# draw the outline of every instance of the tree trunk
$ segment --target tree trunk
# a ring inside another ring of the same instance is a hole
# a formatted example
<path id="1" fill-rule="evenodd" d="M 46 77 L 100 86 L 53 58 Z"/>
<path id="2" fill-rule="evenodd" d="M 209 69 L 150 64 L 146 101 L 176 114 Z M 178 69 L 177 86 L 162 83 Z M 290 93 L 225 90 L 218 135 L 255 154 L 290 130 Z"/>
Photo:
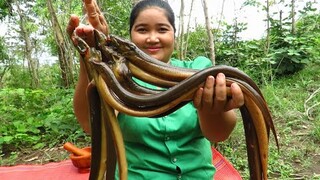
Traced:
<path id="1" fill-rule="evenodd" d="M 179 58 L 179 59 L 183 59 L 185 58 L 184 55 L 183 51 L 184 37 L 183 38 L 184 34 L 184 0 L 179 1 L 181 2 L 179 17 L 179 23 L 178 40 L 177 47 Z"/>
<path id="2" fill-rule="evenodd" d="M 292 0 L 291 3 L 291 11 L 292 25 L 291 32 L 292 34 L 296 34 L 295 21 L 295 13 L 296 15 L 295 10 L 295 0 Z"/>
<path id="3" fill-rule="evenodd" d="M 211 30 L 211 28 L 208 12 L 207 3 L 208 5 L 207 0 L 202 0 L 202 3 L 204 11 L 205 20 L 207 32 L 209 43 L 210 54 L 210 58 L 213 64 L 214 66 L 215 64 L 215 54 L 214 39 L 213 34 Z"/>
<path id="4" fill-rule="evenodd" d="M 221 25 L 224 12 L 225 2 L 225 0 L 223 0 L 222 3 L 222 5 L 220 15 L 217 29 L 219 30 Z"/>
<path id="5" fill-rule="evenodd" d="M 32 57 L 32 52 L 34 48 L 32 45 L 31 34 L 31 32 L 26 28 L 27 26 L 27 21 L 25 16 L 20 7 L 20 6 L 16 0 L 17 11 L 19 16 L 20 21 L 19 22 L 20 31 L 19 32 L 22 37 L 24 41 L 25 47 L 24 56 L 25 54 L 25 59 L 27 60 L 29 72 L 31 76 L 31 87 L 33 88 L 37 88 L 40 86 L 39 73 L 38 71 L 39 63 L 37 60 Z"/>
<path id="6" fill-rule="evenodd" d="M 185 41 L 183 49 L 183 56 L 186 57 L 187 55 L 188 48 L 189 34 L 190 30 L 189 32 L 190 27 L 191 17 L 193 9 L 194 1 L 195 0 L 192 0 L 191 3 L 190 11 L 189 16 L 187 27 L 187 32 L 185 37 Z"/>
<path id="7" fill-rule="evenodd" d="M 0 62 L 1 66 L 0 71 L 0 89 L 3 88 L 4 81 L 4 77 L 7 71 L 9 70 L 10 66 L 10 64 L 14 61 L 10 58 L 9 54 L 5 39 L 4 37 L 0 37 Z"/>
<path id="8" fill-rule="evenodd" d="M 267 19 L 267 32 L 266 43 L 266 47 L 265 54 L 268 54 L 270 46 L 270 14 L 269 10 L 270 6 L 269 0 L 267 0 L 266 3 L 267 3 L 266 7 Z"/>
<path id="9" fill-rule="evenodd" d="M 73 49 L 68 42 L 64 32 L 61 27 L 59 23 L 55 12 L 51 0 L 47 0 L 47 6 L 50 14 L 52 27 L 53 28 L 53 32 L 57 46 L 58 46 L 58 55 L 61 73 L 62 76 L 63 86 L 69 88 L 67 87 L 71 87 L 74 83 L 73 68 L 73 55 L 71 50 Z"/>

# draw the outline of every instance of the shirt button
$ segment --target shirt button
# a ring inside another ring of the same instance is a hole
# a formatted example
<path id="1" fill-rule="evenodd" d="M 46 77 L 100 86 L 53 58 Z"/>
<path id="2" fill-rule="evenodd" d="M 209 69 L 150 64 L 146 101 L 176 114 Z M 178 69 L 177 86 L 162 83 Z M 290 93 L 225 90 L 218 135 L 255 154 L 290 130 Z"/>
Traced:
<path id="1" fill-rule="evenodd" d="M 177 162 L 177 158 L 173 158 L 172 160 L 174 163 Z"/>
<path id="2" fill-rule="evenodd" d="M 170 140 L 170 138 L 171 137 L 167 136 L 165 138 L 166 141 Z"/>
<path id="3" fill-rule="evenodd" d="M 182 179 L 182 176 L 180 175 L 178 175 L 177 179 L 180 180 Z"/>

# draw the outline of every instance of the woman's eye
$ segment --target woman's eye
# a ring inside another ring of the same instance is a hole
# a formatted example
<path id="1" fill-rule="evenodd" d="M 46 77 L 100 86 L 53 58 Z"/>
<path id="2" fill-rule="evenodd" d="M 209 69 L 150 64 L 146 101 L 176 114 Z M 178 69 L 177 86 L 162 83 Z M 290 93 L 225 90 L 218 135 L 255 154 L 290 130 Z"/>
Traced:
<path id="1" fill-rule="evenodd" d="M 140 28 L 136 30 L 138 31 L 136 32 L 143 33 L 147 32 L 148 31 L 144 28 Z"/>
<path id="2" fill-rule="evenodd" d="M 164 33 L 168 31 L 168 29 L 166 28 L 161 28 L 160 27 L 159 32 Z"/>

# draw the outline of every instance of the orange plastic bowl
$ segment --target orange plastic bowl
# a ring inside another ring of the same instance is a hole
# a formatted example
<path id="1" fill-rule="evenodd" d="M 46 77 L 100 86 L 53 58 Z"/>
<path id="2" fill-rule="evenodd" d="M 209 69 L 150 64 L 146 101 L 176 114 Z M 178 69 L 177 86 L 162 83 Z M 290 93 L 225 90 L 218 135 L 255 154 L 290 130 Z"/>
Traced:
<path id="1" fill-rule="evenodd" d="M 70 156 L 69 156 L 72 162 L 75 167 L 79 168 L 79 171 L 85 169 L 89 169 L 91 164 L 91 154 L 86 155 L 78 156 L 74 154 L 70 154 Z M 84 150 L 91 153 L 91 147 L 87 147 L 85 148 L 82 149 Z"/>

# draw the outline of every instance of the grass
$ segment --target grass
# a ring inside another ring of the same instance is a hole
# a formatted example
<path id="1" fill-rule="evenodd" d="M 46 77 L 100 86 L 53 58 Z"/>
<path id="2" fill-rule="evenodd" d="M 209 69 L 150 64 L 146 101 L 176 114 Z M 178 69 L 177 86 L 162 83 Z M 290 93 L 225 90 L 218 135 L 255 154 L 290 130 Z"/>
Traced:
<path id="1" fill-rule="evenodd" d="M 278 152 L 272 135 L 270 141 L 269 164 L 269 175 L 271 179 L 320 179 L 320 105 L 318 106 L 320 99 L 320 93 L 318 89 L 320 88 L 320 76 L 316 74 L 320 70 L 320 65 L 313 65 L 291 77 L 285 77 L 277 80 L 261 88 L 272 113 L 280 144 L 280 149 Z M 241 173 L 244 179 L 248 179 L 247 161 L 245 145 L 243 127 L 240 121 L 235 130 L 228 141 L 222 143 L 218 147 L 223 153 Z"/>

